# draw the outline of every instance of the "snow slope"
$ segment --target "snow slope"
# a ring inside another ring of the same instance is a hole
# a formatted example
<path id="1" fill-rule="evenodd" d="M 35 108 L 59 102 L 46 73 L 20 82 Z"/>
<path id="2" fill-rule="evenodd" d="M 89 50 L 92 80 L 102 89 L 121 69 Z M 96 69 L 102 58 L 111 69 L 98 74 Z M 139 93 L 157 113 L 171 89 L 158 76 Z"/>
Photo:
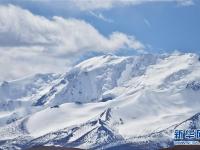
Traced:
<path id="1" fill-rule="evenodd" d="M 156 149 L 172 145 L 173 135 L 173 130 L 179 127 L 190 128 L 187 124 L 191 117 L 200 112 L 199 103 L 200 105 L 200 63 L 198 55 L 189 53 L 183 54 L 177 52 L 172 54 L 155 55 L 147 54 L 138 56 L 124 57 L 109 55 L 95 57 L 80 63 L 64 74 L 60 75 L 56 75 L 52 74 L 29 77 L 24 79 L 10 82 L 2 82 L 0 90 L 1 107 L 0 118 L 0 148 L 5 149 L 10 148 L 15 149 L 20 148 L 24 149 L 36 145 L 54 145 L 96 149 L 100 148 L 107 149 L 118 146 L 130 146 L 138 149 L 143 148 L 148 145 L 151 149 Z M 200 122 L 196 116 L 192 124 L 198 127 Z M 10 105 L 2 105 L 9 102 L 13 104 L 12 110 Z M 9 92 L 7 91 L 20 91 L 18 92 Z"/>
<path id="2" fill-rule="evenodd" d="M 0 126 L 7 124 L 5 123 L 10 123 L 30 113 L 36 109 L 31 107 L 33 106 L 31 106 L 34 101 L 34 99 L 36 99 L 41 95 L 47 91 L 50 86 L 56 82 L 60 75 L 54 74 L 37 74 L 22 79 L 6 82 L 8 81 L 3 81 L 0 85 Z"/>

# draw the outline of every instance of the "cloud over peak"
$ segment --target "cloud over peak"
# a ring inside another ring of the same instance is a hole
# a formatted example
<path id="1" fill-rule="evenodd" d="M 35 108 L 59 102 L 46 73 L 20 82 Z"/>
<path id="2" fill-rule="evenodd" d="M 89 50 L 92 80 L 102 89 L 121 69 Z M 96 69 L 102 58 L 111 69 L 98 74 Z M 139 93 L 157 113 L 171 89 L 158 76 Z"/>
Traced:
<path id="1" fill-rule="evenodd" d="M 33 14 L 29 11 L 13 5 L 4 6 L 0 5 L 0 59 L 5 61 L 0 61 L 0 67 L 7 65 L 6 69 L 10 69 L 14 66 L 11 66 L 17 63 L 19 65 L 15 65 L 15 70 L 18 70 L 16 76 L 32 73 L 41 72 L 41 67 L 44 68 L 45 72 L 52 72 L 55 68 L 56 65 L 55 62 L 59 62 L 60 67 L 66 66 L 67 60 L 65 59 L 71 60 L 89 51 L 104 52 L 112 52 L 121 49 L 126 48 L 136 50 L 144 49 L 144 45 L 140 41 L 136 40 L 134 36 L 127 35 L 123 33 L 117 31 L 112 33 L 108 36 L 103 35 L 94 27 L 86 21 L 71 18 L 65 19 L 61 17 L 56 16 L 50 19 L 45 18 L 45 17 Z M 15 76 L 13 72 L 9 75 L 10 70 L 6 70 L 1 69 L 0 72 L 2 74 L 6 74 L 6 76 Z M 34 72 L 26 68 L 34 66 Z M 19 68 L 24 68 L 21 72 Z M 30 61 L 23 61 L 28 59 Z M 40 61 L 35 61 L 38 59 Z"/>
<path id="2" fill-rule="evenodd" d="M 20 8 L 13 5 L 7 6 L 0 6 L 0 46 L 43 46 L 50 49 L 55 48 L 62 49 L 66 52 L 90 51 L 91 50 L 96 51 L 112 51 L 117 50 L 121 48 L 128 47 L 126 48 L 140 49 L 144 46 L 132 36 L 127 35 L 119 32 L 115 32 L 106 37 L 100 33 L 97 29 L 85 21 L 71 18 L 69 19 L 63 19 L 65 18 L 55 16 L 51 20 L 41 16 L 35 15 L 28 11 Z M 136 42 L 136 44 L 132 43 Z"/>

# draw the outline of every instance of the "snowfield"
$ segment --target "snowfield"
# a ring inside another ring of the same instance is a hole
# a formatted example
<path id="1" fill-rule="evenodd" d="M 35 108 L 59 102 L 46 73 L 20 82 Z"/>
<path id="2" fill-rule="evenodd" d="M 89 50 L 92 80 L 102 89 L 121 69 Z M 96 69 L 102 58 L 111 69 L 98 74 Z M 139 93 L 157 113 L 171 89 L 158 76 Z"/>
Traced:
<path id="1" fill-rule="evenodd" d="M 86 60 L 75 66 L 69 71 L 63 74 L 40 74 L 9 82 L 5 81 L 0 83 L 0 149 L 24 149 L 38 145 L 53 145 L 67 147 L 74 147 L 90 149 L 117 149 L 117 147 L 135 149 L 156 149 L 173 146 L 173 131 L 176 129 L 182 129 L 199 128 L 200 124 L 199 117 L 200 107 L 200 63 L 198 54 L 186 53 L 176 53 L 159 55 L 145 54 L 137 56 L 121 57 L 110 55 L 99 56 Z"/>

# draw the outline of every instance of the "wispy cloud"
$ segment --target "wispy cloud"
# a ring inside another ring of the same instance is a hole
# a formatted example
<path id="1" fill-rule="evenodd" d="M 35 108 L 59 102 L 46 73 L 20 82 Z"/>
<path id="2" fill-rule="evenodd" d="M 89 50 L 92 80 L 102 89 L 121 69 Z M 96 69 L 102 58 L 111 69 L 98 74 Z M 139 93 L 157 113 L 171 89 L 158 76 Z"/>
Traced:
<path id="1" fill-rule="evenodd" d="M 66 19 L 56 16 L 50 19 L 48 19 L 42 16 L 34 15 L 29 11 L 13 5 L 7 6 L 0 6 L 0 69 L 1 78 L 0 80 L 4 77 L 16 77 L 27 74 L 31 73 L 42 72 L 40 71 L 49 72 L 62 68 L 68 63 L 72 62 L 79 56 L 89 51 L 103 52 L 105 53 L 109 52 L 113 52 L 120 49 L 126 48 L 136 50 L 144 49 L 144 45 L 133 36 L 127 35 L 123 33 L 118 32 L 114 32 L 107 36 L 102 35 L 99 31 L 90 24 L 82 20 L 74 19 L 70 18 Z"/>
<path id="2" fill-rule="evenodd" d="M 166 3 L 172 2 L 182 6 L 189 6 L 194 4 L 194 1 L 192 0 L 71 0 L 71 2 L 75 4 L 79 9 L 83 11 L 88 10 L 93 10 L 106 9 L 110 9 L 114 7 L 116 7 L 131 6 L 138 5 L 146 3 L 153 3 L 151 2 L 158 3 L 156 2 L 163 3 L 161 2 Z"/>
<path id="3" fill-rule="evenodd" d="M 114 21 L 113 20 L 106 17 L 101 13 L 96 13 L 92 11 L 89 11 L 90 14 L 95 17 L 101 20 L 109 23 L 113 23 Z"/>
<path id="4" fill-rule="evenodd" d="M 144 18 L 144 22 L 146 25 L 146 26 L 150 28 L 151 26 L 151 24 L 148 19 Z"/>
<path id="5" fill-rule="evenodd" d="M 193 0 L 180 0 L 176 2 L 179 4 L 177 5 L 184 6 L 190 6 L 195 4 Z"/>

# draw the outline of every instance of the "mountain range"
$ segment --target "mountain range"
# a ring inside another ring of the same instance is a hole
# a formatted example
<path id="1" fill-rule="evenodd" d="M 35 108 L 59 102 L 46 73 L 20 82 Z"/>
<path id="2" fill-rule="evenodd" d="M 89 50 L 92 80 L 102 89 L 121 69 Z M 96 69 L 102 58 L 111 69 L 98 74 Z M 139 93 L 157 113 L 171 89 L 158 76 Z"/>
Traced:
<path id="1" fill-rule="evenodd" d="M 47 146 L 70 147 L 85 149 L 135 149 L 139 150 L 167 148 L 174 145 L 173 141 L 174 137 L 174 130 L 179 129 L 200 129 L 200 59 L 199 55 L 191 53 L 183 53 L 175 52 L 171 54 L 144 54 L 133 56 L 121 56 L 109 55 L 97 56 L 84 61 L 71 68 L 70 70 L 62 74 L 48 73 L 50 74 L 38 74 L 25 77 L 17 80 L 0 82 L 0 149 L 25 149 L 37 146 Z"/>

